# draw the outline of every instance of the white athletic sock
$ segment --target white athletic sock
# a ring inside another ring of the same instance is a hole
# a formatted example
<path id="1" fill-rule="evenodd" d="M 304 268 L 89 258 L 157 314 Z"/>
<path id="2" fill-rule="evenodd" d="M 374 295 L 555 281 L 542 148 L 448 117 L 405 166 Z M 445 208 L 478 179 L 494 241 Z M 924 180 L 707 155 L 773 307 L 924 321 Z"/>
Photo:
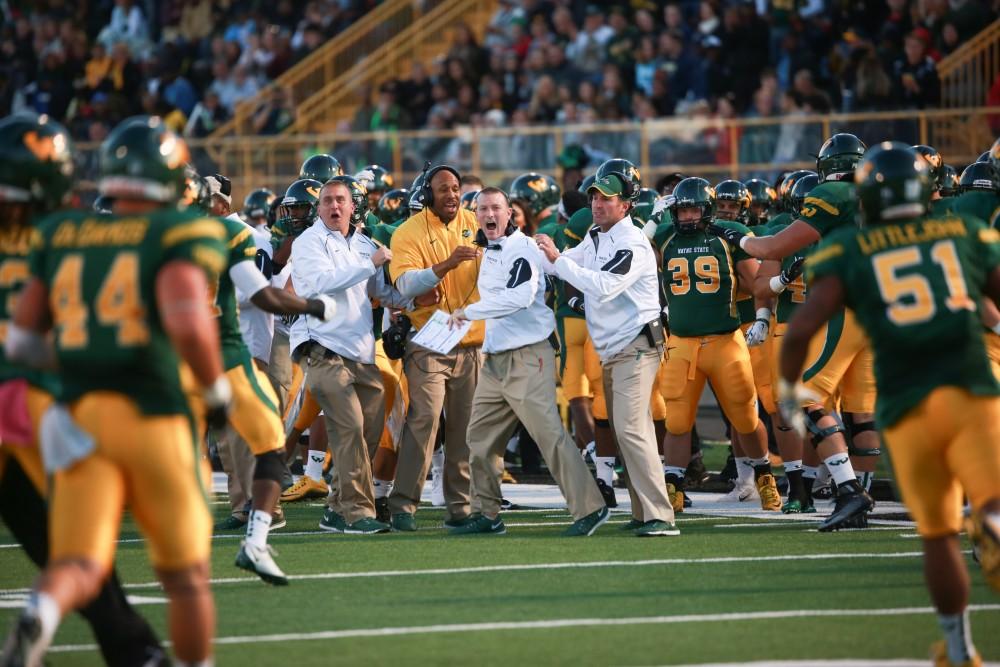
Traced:
<path id="1" fill-rule="evenodd" d="M 753 464 L 750 457 L 737 457 L 735 458 L 738 477 L 737 482 L 738 485 L 744 485 L 750 483 L 753 479 L 754 475 Z"/>
<path id="2" fill-rule="evenodd" d="M 809 479 L 816 480 L 818 473 L 818 469 L 816 466 L 802 465 L 803 473 L 803 477 Z"/>
<path id="3" fill-rule="evenodd" d="M 832 455 L 823 460 L 827 467 L 834 482 L 838 487 L 842 484 L 851 481 L 855 479 L 855 473 L 848 454 L 845 452 Z"/>
<path id="4" fill-rule="evenodd" d="M 596 456 L 596 470 L 597 478 L 605 483 L 609 486 L 612 486 L 613 482 L 613 477 L 615 462 L 615 457 L 610 457 Z"/>
<path id="5" fill-rule="evenodd" d="M 304 474 L 314 480 L 319 481 L 323 479 L 322 475 L 326 452 L 322 450 L 309 450 L 307 456 L 307 460 Z"/>
<path id="6" fill-rule="evenodd" d="M 49 594 L 41 592 L 33 592 L 29 598 L 25 612 L 37 618 L 41 627 L 41 638 L 45 645 L 50 645 L 61 619 L 61 614 L 58 603 Z"/>
<path id="7" fill-rule="evenodd" d="M 783 467 L 786 474 L 790 472 L 798 471 L 803 470 L 802 460 L 785 460 L 783 463 Z"/>
<path id="8" fill-rule="evenodd" d="M 749 462 L 751 466 L 755 468 L 759 466 L 769 465 L 770 461 L 769 457 L 766 455 L 759 458 L 749 458 Z"/>
<path id="9" fill-rule="evenodd" d="M 272 517 L 270 513 L 262 510 L 252 510 L 247 524 L 246 541 L 250 544 L 262 548 L 266 546 L 269 531 L 272 521 Z"/>
<path id="10" fill-rule="evenodd" d="M 431 459 L 432 472 L 436 477 L 444 467 L 444 448 L 442 447 L 433 452 Z"/>
<path id="11" fill-rule="evenodd" d="M 968 619 L 968 613 L 967 609 L 960 613 L 952 615 L 938 614 L 938 620 L 945 637 L 948 659 L 954 664 L 961 664 L 971 659 L 975 652 L 971 637 L 971 630 Z"/>
<path id="12" fill-rule="evenodd" d="M 377 499 L 388 497 L 391 491 L 392 485 L 392 481 L 381 480 L 377 478 L 373 478 L 374 498 Z"/>

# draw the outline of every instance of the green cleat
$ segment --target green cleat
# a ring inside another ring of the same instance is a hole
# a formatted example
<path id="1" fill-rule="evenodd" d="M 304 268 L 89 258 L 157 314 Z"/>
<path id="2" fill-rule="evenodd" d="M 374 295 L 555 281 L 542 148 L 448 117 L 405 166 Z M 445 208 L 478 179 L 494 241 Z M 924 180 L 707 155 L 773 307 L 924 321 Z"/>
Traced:
<path id="1" fill-rule="evenodd" d="M 790 499 L 782 505 L 781 509 L 782 513 L 787 514 L 793 514 L 802 513 L 803 510 L 801 501 L 797 499 Z"/>
<path id="2" fill-rule="evenodd" d="M 373 518 L 369 517 L 365 517 L 345 526 L 344 533 L 349 534 L 355 534 L 368 535 L 391 532 L 390 525 L 380 522 Z"/>
<path id="3" fill-rule="evenodd" d="M 319 524 L 319 528 L 327 532 L 342 534 L 346 532 L 347 528 L 346 520 L 337 512 L 328 508 L 325 512 Z"/>
<path id="4" fill-rule="evenodd" d="M 391 521 L 391 527 L 393 531 L 402 532 L 415 532 L 417 527 L 414 515 L 412 513 L 404 512 L 392 514 Z"/>
<path id="5" fill-rule="evenodd" d="M 506 533 L 506 528 L 502 520 L 499 516 L 493 519 L 480 514 L 476 514 L 469 517 L 462 525 L 449 529 L 450 535 L 460 535 L 483 534 L 502 535 Z"/>
<path id="6" fill-rule="evenodd" d="M 620 526 L 618 530 L 625 531 L 634 531 L 643 526 L 644 522 L 634 518 L 631 518 L 627 523 Z"/>
<path id="7" fill-rule="evenodd" d="M 610 515 L 609 509 L 606 506 L 574 522 L 563 534 L 565 537 L 584 537 L 592 535 L 597 529 L 606 522 Z"/>
<path id="8" fill-rule="evenodd" d="M 670 523 L 658 520 L 652 520 L 644 523 L 635 532 L 636 536 L 641 537 L 675 536 L 681 534 L 675 523 Z"/>

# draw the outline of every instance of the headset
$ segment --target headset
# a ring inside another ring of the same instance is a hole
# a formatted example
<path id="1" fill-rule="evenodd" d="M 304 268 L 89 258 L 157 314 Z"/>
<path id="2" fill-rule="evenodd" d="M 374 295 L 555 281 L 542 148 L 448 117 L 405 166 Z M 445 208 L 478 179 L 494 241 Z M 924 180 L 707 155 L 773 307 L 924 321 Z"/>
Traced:
<path id="1" fill-rule="evenodd" d="M 485 248 L 491 248 L 489 241 L 481 228 L 477 232 L 473 241 L 474 245 Z M 517 226 L 513 223 L 513 216 L 510 217 L 504 232 L 505 236 L 510 236 L 517 230 Z M 512 206 L 509 195 L 503 190 L 499 188 L 493 189 L 491 187 L 490 195 L 495 191 L 500 193 L 504 196 L 507 207 L 511 210 Z M 479 194 L 483 191 L 476 194 L 477 201 Z"/>
<path id="2" fill-rule="evenodd" d="M 457 169 L 449 165 L 439 165 L 429 169 L 429 163 L 424 167 L 425 179 L 422 188 L 423 202 L 426 207 L 432 207 L 434 202 L 433 190 L 431 186 L 431 181 L 436 174 L 442 171 L 447 171 L 453 174 L 460 182 L 461 176 Z"/>

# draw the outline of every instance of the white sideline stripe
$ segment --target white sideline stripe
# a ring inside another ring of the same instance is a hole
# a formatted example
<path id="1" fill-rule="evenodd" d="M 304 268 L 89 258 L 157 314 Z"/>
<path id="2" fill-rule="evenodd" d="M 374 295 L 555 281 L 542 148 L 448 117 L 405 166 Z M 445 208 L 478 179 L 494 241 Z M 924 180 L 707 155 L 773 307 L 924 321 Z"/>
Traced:
<path id="1" fill-rule="evenodd" d="M 712 526 L 717 529 L 734 528 L 778 527 L 793 525 L 806 525 L 813 524 L 818 522 L 812 520 L 805 519 L 794 521 L 788 521 L 747 523 L 723 524 Z M 911 524 L 907 521 L 906 525 L 892 526 L 870 526 L 866 528 L 855 530 L 862 531 L 899 531 L 912 528 Z M 815 530 L 815 528 L 808 528 L 809 532 Z"/>
<path id="2" fill-rule="evenodd" d="M 695 663 L 684 665 L 676 665 L 671 667 L 927 667 L 928 659 L 858 659 L 815 660 L 789 660 L 724 663 Z M 1000 667 L 1000 663 L 992 662 L 984 662 L 983 667 Z"/>
<path id="3" fill-rule="evenodd" d="M 793 610 L 757 612 L 616 618 L 578 618 L 531 621 L 475 623 L 400 627 L 368 628 L 299 633 L 222 637 L 215 639 L 215 645 L 225 645 L 337 639 L 465 632 L 573 628 L 580 627 L 674 624 L 679 623 L 748 621 L 796 618 L 923 615 L 933 613 L 934 609 L 930 607 L 902 607 L 877 609 Z M 72 652 L 94 650 L 95 645 L 62 645 L 52 647 L 49 652 Z M 1000 611 L 1000 604 L 987 605 L 969 605 L 969 611 Z"/>
<path id="4" fill-rule="evenodd" d="M 287 578 L 294 580 L 361 579 L 366 578 L 444 575 L 521 571 L 629 567 L 641 567 L 673 565 L 726 564 L 733 563 L 826 560 L 920 558 L 924 555 L 922 551 L 875 553 L 826 553 L 760 556 L 744 556 L 632 560 L 596 561 L 478 566 L 471 567 L 348 572 L 333 572 L 291 575 Z M 260 581 L 257 577 L 228 577 L 209 580 L 214 585 L 243 583 Z M 125 589 L 161 588 L 159 582 L 144 582 L 124 585 Z M 27 588 L 0 590 L 0 596 L 25 593 Z"/>

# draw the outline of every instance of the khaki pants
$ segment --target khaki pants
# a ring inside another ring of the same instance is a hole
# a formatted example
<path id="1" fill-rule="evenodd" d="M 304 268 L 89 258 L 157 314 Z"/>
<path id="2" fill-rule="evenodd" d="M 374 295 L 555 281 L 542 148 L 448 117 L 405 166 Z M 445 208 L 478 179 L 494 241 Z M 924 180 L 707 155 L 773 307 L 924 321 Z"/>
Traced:
<path id="1" fill-rule="evenodd" d="M 628 475 L 633 518 L 643 521 L 658 520 L 674 522 L 674 513 L 667 496 L 650 409 L 650 397 L 662 357 L 662 350 L 651 347 L 644 335 L 640 334 L 620 352 L 603 362 L 603 382 L 609 416 Z"/>
<path id="2" fill-rule="evenodd" d="M 579 519 L 601 509 L 605 503 L 574 442 L 565 430 L 556 405 L 555 354 L 547 340 L 513 350 L 486 355 L 475 392 L 467 437 L 470 451 L 472 510 L 494 518 L 500 512 L 501 492 L 500 482 L 504 466 L 503 453 L 516 424 L 520 421 L 539 448 L 575 519 Z"/>
<path id="3" fill-rule="evenodd" d="M 328 497 L 328 506 L 343 516 L 348 524 L 363 518 L 375 516 L 373 482 L 370 462 L 378 446 L 383 426 L 384 395 L 380 372 L 374 364 L 364 364 L 337 355 L 325 356 L 323 348 L 316 344 L 303 358 L 306 386 L 324 412 L 330 452 L 335 472 L 336 493 Z"/>
<path id="4" fill-rule="evenodd" d="M 266 371 L 268 377 L 279 399 L 279 414 L 284 415 L 289 392 L 292 381 L 292 363 L 290 355 L 290 345 L 288 336 L 276 331 L 275 332 L 272 343 L 270 358 Z"/>
<path id="5" fill-rule="evenodd" d="M 256 458 L 249 447 L 232 426 L 227 424 L 223 435 L 218 442 L 218 452 L 224 471 L 227 476 L 227 489 L 232 515 L 242 520 L 247 519 L 249 503 L 252 497 L 252 483 L 256 462 Z"/>
<path id="6" fill-rule="evenodd" d="M 404 368 L 409 390 L 409 405 L 400 446 L 395 483 L 389 500 L 391 513 L 415 513 L 430 465 L 431 456 L 442 409 L 445 413 L 445 459 L 443 489 L 449 516 L 453 519 L 463 518 L 470 513 L 469 451 L 466 436 L 480 365 L 479 347 L 459 347 L 447 355 L 440 355 L 409 342 L 404 357 Z"/>

